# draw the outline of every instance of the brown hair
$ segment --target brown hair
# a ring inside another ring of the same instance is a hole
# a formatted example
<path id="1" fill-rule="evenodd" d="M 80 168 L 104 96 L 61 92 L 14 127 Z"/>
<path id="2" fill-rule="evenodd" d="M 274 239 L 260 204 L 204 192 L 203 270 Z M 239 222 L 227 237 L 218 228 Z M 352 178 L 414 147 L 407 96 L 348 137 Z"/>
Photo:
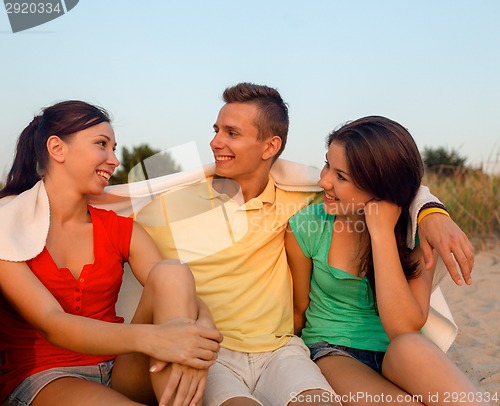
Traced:
<path id="1" fill-rule="evenodd" d="M 80 101 L 71 100 L 58 103 L 43 109 L 22 132 L 18 140 L 13 164 L 8 174 L 5 187 L 0 192 L 0 197 L 19 194 L 31 188 L 41 179 L 47 168 L 48 160 L 47 141 L 50 136 L 55 135 L 64 140 L 69 138 L 75 133 L 103 122 L 110 122 L 109 114 L 102 108 Z"/>
<path id="2" fill-rule="evenodd" d="M 259 132 L 259 139 L 266 139 L 272 136 L 277 136 L 282 140 L 281 148 L 275 156 L 273 160 L 277 159 L 284 149 L 286 144 L 289 125 L 288 107 L 277 90 L 266 86 L 249 83 L 240 83 L 234 86 L 228 87 L 223 94 L 223 99 L 225 103 L 254 103 L 258 109 L 257 121 L 255 124 Z"/>
<path id="3" fill-rule="evenodd" d="M 411 261 L 410 253 L 407 247 L 407 237 L 409 221 L 409 208 L 419 188 L 423 174 L 423 165 L 420 154 L 414 140 L 408 131 L 398 123 L 385 117 L 375 116 L 369 116 L 348 123 L 330 133 L 327 139 L 327 146 L 336 143 L 344 146 L 348 169 L 355 185 L 378 199 L 392 202 L 403 208 L 395 228 L 395 233 L 399 254 L 404 272 L 407 279 L 418 277 L 417 264 Z M 375 283 L 371 245 L 367 239 L 361 258 L 361 272 L 365 272 L 375 294 Z"/>

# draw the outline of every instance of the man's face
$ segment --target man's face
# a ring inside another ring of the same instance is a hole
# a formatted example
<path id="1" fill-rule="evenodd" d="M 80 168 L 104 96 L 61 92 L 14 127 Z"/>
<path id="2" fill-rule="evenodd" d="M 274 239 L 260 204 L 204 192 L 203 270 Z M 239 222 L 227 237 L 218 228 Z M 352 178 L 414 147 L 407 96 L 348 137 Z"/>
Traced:
<path id="1" fill-rule="evenodd" d="M 268 160 L 264 159 L 264 154 L 268 144 L 267 140 L 258 140 L 258 130 L 255 124 L 254 125 L 258 109 L 254 103 L 228 103 L 222 107 L 214 125 L 215 136 L 210 143 L 214 156 L 216 165 L 216 174 L 223 177 L 230 178 L 238 182 L 242 185 L 245 181 L 250 180 L 263 171 L 269 171 Z"/>

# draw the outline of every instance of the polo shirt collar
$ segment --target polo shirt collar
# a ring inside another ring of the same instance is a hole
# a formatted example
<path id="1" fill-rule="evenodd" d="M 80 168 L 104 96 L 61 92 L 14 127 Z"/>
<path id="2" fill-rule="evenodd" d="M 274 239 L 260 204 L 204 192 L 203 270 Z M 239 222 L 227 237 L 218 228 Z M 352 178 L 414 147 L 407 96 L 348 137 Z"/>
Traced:
<path id="1" fill-rule="evenodd" d="M 251 199 L 242 206 L 247 209 L 257 209 L 262 208 L 264 203 L 274 203 L 276 196 L 276 192 L 274 179 L 270 176 L 269 177 L 268 182 L 265 188 L 261 194 L 255 198 Z M 225 194 L 222 194 L 212 187 L 212 182 L 214 178 L 210 178 L 205 182 L 201 182 L 198 188 L 200 198 L 201 197 L 208 200 L 218 198 L 224 201 L 230 200 L 231 198 Z"/>

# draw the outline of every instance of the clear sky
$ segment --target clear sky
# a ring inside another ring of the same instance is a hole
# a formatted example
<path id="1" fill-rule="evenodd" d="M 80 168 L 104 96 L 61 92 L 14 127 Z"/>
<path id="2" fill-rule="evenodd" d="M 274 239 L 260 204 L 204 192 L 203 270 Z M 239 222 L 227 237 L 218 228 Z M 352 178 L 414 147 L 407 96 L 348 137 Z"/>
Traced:
<path id="1" fill-rule="evenodd" d="M 41 107 L 66 99 L 80 99 L 101 105 L 111 112 L 119 146 L 132 147 L 145 142 L 157 149 L 168 149 L 187 142 L 196 142 L 203 163 L 211 162 L 209 143 L 224 88 L 242 81 L 264 84 L 278 88 L 290 108 L 291 126 L 284 158 L 320 167 L 324 161 L 324 137 L 341 123 L 367 115 L 383 115 L 398 121 L 409 129 L 420 148 L 442 146 L 456 149 L 473 164 L 500 159 L 500 1 L 496 0 L 310 0 L 209 0 L 81 0 L 75 8 L 60 18 L 26 31 L 12 34 L 4 7 L 0 4 L 0 177 L 10 166 L 17 136 Z"/>

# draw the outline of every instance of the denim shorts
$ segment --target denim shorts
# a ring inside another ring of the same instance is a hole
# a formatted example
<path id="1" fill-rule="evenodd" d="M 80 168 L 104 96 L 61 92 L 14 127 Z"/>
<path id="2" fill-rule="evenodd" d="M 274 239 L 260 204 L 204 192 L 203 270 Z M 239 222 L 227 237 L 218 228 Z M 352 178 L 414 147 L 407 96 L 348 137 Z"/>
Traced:
<path id="1" fill-rule="evenodd" d="M 115 360 L 110 360 L 96 365 L 86 366 L 63 367 L 55 368 L 39 372 L 26 378 L 8 397 L 2 406 L 26 406 L 30 405 L 38 393 L 47 385 L 56 379 L 70 377 L 83 379 L 105 385 L 110 387 L 111 381 L 111 374 Z"/>
<path id="2" fill-rule="evenodd" d="M 315 361 L 324 356 L 331 355 L 347 356 L 355 359 L 370 367 L 377 372 L 381 374 L 383 358 L 386 352 L 381 352 L 357 349 L 339 345 L 333 345 L 326 342 L 318 342 L 310 345 L 309 347 L 311 354 L 311 359 Z"/>

